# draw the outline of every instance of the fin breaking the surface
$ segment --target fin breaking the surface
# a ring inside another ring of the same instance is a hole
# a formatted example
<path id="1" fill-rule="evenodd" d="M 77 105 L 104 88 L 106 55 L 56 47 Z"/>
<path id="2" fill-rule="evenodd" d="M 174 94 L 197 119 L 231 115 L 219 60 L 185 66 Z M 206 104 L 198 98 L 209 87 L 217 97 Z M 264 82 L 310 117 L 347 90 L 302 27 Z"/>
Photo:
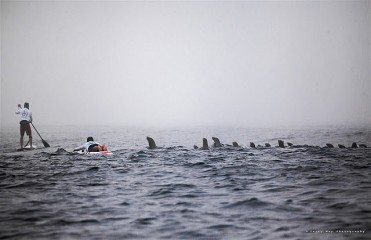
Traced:
<path id="1" fill-rule="evenodd" d="M 208 142 L 206 138 L 203 138 L 203 142 L 202 147 L 199 148 L 198 146 L 194 145 L 194 149 L 207 150 L 209 150 Z M 148 145 L 149 143 L 148 149 L 153 149 L 157 148 L 157 146 L 153 138 L 149 137 L 147 137 Z M 220 142 L 220 140 L 216 137 L 212 137 L 212 138 L 214 142 L 213 146 L 217 148 L 223 146 Z M 350 148 L 367 148 L 367 144 L 361 144 L 357 145 L 357 143 L 353 142 Z M 278 140 L 278 144 L 280 148 L 285 148 L 284 141 L 282 140 Z M 334 145 L 327 142 L 325 148 L 334 148 Z M 256 146 L 254 142 L 250 142 L 250 147 L 252 148 L 256 148 Z M 232 142 L 233 147 L 240 147 L 238 143 L 236 142 Z M 342 149 L 346 148 L 345 145 L 339 144 L 338 143 L 338 147 Z M 265 143 L 265 147 L 271 147 L 271 144 L 267 143 Z M 17 151 L 28 150 L 27 148 L 23 148 L 21 149 L 17 149 Z M 289 146 L 293 146 L 293 144 L 289 142 L 287 142 L 288 147 Z M 308 147 L 310 146 L 305 144 L 304 147 Z M 263 147 L 259 145 L 258 145 L 258 147 Z M 226 146 L 231 146 L 227 144 Z"/>
<path id="2" fill-rule="evenodd" d="M 202 147 L 199 148 L 198 146 L 194 145 L 194 149 L 205 150 L 209 150 L 208 142 L 206 138 L 203 138 L 203 143 Z"/>
<path id="3" fill-rule="evenodd" d="M 209 150 L 208 142 L 206 138 L 203 138 L 203 146 L 199 149 L 204 150 Z"/>
<path id="4" fill-rule="evenodd" d="M 212 138 L 214 142 L 213 146 L 216 147 L 222 147 L 222 146 L 219 139 L 216 137 L 212 137 Z"/>
<path id="5" fill-rule="evenodd" d="M 157 148 L 155 141 L 150 137 L 147 137 L 147 139 L 149 146 L 148 148 L 150 149 L 154 149 Z"/>

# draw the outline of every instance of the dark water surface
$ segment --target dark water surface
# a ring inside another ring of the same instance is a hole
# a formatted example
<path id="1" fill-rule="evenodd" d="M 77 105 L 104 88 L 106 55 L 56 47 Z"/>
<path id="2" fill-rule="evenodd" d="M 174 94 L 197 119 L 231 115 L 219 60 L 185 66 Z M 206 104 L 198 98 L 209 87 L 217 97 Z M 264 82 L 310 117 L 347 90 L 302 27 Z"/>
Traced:
<path id="1" fill-rule="evenodd" d="M 159 130 L 135 128 L 104 127 L 83 129 L 69 126 L 55 128 L 42 126 L 38 129 L 51 148 L 19 152 L 15 151 L 18 146 L 18 129 L 2 129 L 0 139 L 0 239 L 371 239 L 371 148 L 324 149 L 326 143 L 350 145 L 354 142 L 371 145 L 371 129 L 365 128 L 288 130 L 284 129 L 267 129 L 211 128 Z M 98 142 L 107 143 L 114 154 L 110 156 L 86 156 L 73 154 L 71 149 L 82 144 L 88 135 L 93 135 Z M 216 136 L 224 143 L 231 144 L 234 140 L 245 146 L 252 140 L 256 145 L 268 142 L 274 147 L 253 149 L 249 147 L 236 148 L 226 147 L 204 151 L 193 149 L 193 144 L 200 146 L 203 137 L 208 138 L 211 147 L 211 136 Z M 301 145 L 282 149 L 276 147 L 278 138 Z M 146 136 L 152 136 L 161 148 L 153 150 L 147 149 Z M 42 147 L 39 137 L 34 133 L 35 145 Z"/>

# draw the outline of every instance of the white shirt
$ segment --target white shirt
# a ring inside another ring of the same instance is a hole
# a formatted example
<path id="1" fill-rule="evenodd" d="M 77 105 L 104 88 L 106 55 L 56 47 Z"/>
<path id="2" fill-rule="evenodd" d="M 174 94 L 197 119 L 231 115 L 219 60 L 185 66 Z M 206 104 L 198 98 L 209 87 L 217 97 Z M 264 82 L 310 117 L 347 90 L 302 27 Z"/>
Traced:
<path id="1" fill-rule="evenodd" d="M 23 108 L 19 109 L 14 113 L 19 114 L 20 114 L 21 120 L 21 121 L 25 120 L 29 122 L 32 122 L 33 118 L 32 119 L 32 114 L 31 110 L 30 110 L 26 108 Z"/>

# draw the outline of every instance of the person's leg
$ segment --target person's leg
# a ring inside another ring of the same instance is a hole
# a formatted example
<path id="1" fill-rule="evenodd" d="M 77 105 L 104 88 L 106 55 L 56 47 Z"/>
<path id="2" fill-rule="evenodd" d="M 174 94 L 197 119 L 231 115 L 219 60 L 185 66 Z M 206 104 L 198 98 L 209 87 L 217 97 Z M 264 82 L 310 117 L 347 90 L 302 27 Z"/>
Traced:
<path id="1" fill-rule="evenodd" d="M 26 128 L 26 132 L 29 137 L 29 140 L 30 148 L 32 148 L 32 134 L 30 124 L 25 125 L 28 126 Z"/>
<path id="2" fill-rule="evenodd" d="M 98 147 L 100 152 L 101 151 L 107 151 L 107 147 L 104 143 L 104 145 L 99 145 Z"/>
<path id="3" fill-rule="evenodd" d="M 20 139 L 20 144 L 22 150 L 23 148 L 23 136 L 21 134 Z"/>
<path id="4" fill-rule="evenodd" d="M 20 128 L 20 144 L 22 150 L 23 148 L 23 138 L 25 131 L 24 127 L 21 123 Z"/>

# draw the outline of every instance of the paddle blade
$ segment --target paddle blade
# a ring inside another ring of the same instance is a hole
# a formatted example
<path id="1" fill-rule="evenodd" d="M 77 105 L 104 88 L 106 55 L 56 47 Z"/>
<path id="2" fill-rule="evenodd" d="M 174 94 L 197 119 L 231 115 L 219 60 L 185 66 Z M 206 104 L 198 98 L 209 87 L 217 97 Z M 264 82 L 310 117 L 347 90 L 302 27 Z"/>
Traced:
<path id="1" fill-rule="evenodd" d="M 46 141 L 42 139 L 42 142 L 45 148 L 50 147 L 50 146 Z"/>

